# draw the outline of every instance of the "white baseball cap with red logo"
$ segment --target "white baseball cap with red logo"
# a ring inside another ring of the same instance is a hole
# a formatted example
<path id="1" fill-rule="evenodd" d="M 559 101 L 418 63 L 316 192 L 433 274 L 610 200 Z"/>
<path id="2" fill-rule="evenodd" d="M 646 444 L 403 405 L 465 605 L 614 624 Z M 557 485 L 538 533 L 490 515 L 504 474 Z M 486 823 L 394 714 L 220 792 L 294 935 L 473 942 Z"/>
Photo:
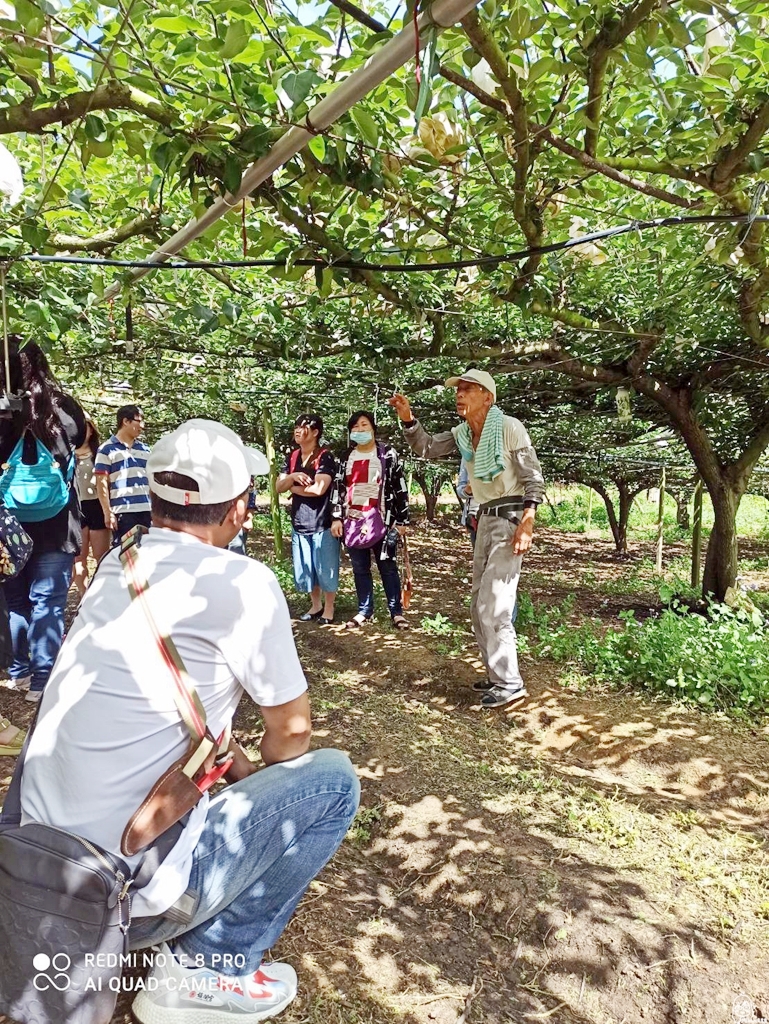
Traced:
<path id="1" fill-rule="evenodd" d="M 269 463 L 265 455 L 257 449 L 247 447 L 237 433 L 219 422 L 202 419 L 191 419 L 172 432 L 161 437 L 153 447 L 147 463 L 150 490 L 164 500 L 176 505 L 215 504 L 233 500 L 248 490 L 253 476 L 268 474 Z M 198 485 L 199 491 L 191 491 L 162 484 L 155 480 L 156 474 L 172 472 L 192 478 Z"/>

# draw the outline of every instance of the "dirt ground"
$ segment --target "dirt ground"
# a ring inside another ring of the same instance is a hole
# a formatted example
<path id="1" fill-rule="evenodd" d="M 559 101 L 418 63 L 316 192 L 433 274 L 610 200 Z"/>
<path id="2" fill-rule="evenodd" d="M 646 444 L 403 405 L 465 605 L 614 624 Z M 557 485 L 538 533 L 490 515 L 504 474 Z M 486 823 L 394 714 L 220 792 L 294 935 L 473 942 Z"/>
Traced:
<path id="1" fill-rule="evenodd" d="M 566 1024 L 655 1024 L 769 1019 L 769 859 L 766 846 L 769 793 L 769 732 L 639 695 L 571 684 L 561 665 L 524 656 L 521 664 L 531 697 L 514 711 L 481 712 L 468 685 L 482 673 L 467 626 L 469 547 L 462 531 L 449 524 L 417 526 L 411 542 L 416 585 L 409 633 L 392 632 L 386 615 L 353 636 L 340 625 L 353 609 L 348 569 L 336 626 L 296 623 L 297 640 L 310 685 L 317 746 L 337 746 L 349 752 L 363 783 L 362 809 L 343 848 L 308 893 L 273 955 L 292 961 L 300 974 L 300 997 L 281 1018 L 289 1024 L 508 1024 L 545 1020 Z M 638 548 L 629 561 L 617 561 L 606 542 L 544 530 L 524 569 L 523 587 L 536 603 L 558 604 L 571 593 L 577 597 L 569 618 L 590 615 L 611 621 L 622 607 L 650 608 L 655 602 L 655 584 L 640 571 L 651 549 Z M 242 740 L 251 745 L 259 738 L 259 714 L 242 704 L 237 722 Z M 29 706 L 2 690 L 2 712 L 17 722 L 24 721 Z M 128 1020 L 128 1000 L 122 1000 L 115 1020 Z M 268 554 L 264 535 L 254 538 L 255 551 Z M 305 606 L 289 594 L 295 614 Z"/>

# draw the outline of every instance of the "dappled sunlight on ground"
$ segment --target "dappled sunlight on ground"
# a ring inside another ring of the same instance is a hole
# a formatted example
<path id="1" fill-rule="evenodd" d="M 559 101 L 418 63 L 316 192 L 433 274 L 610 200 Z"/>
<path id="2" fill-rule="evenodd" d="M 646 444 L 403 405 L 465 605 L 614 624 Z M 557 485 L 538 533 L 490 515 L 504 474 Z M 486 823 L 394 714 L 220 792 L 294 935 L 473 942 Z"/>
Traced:
<path id="1" fill-rule="evenodd" d="M 346 632 L 341 624 L 354 611 L 347 569 L 335 626 L 296 622 L 297 641 L 310 685 L 317 746 L 337 746 L 349 752 L 362 782 L 362 809 L 341 851 L 309 891 L 274 954 L 295 964 L 300 974 L 300 998 L 280 1019 L 290 1024 L 523 1024 L 532 1020 L 572 1024 L 730 1024 L 732 1003 L 743 993 L 752 1000 L 757 1016 L 769 1017 L 769 871 L 769 742 L 767 731 L 637 694 L 566 684 L 561 666 L 524 655 L 521 666 L 531 696 L 516 709 L 482 713 L 470 685 L 483 674 L 468 626 L 469 545 L 459 528 L 434 526 L 414 531 L 412 559 L 417 580 L 408 633 L 393 632 L 379 591 L 377 619 L 360 631 Z M 656 599 L 641 559 L 615 560 L 606 543 L 545 530 L 524 571 L 523 590 L 553 605 L 575 592 L 574 618 L 592 614 L 608 625 L 622 604 L 648 605 Z M 244 702 L 238 713 L 238 736 L 255 753 L 260 716 Z M 25 708 L 14 695 L 12 717 Z M 289 594 L 294 612 L 305 608 Z"/>

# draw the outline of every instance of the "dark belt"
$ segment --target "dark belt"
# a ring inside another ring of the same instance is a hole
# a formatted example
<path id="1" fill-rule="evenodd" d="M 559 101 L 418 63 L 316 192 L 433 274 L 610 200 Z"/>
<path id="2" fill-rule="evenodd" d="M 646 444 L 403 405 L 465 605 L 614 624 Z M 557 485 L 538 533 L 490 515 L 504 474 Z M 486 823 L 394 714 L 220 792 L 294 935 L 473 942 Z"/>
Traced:
<path id="1" fill-rule="evenodd" d="M 492 516 L 498 518 L 502 518 L 515 523 L 520 523 L 520 514 L 524 509 L 524 497 L 506 497 L 479 505 L 477 513 L 478 517 L 485 516 Z"/>

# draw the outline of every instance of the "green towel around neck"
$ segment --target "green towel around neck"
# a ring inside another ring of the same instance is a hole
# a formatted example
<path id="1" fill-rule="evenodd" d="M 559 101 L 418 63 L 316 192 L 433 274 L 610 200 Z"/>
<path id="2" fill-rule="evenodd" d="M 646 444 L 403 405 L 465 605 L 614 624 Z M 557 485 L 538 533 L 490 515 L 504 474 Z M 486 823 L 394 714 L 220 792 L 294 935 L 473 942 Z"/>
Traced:
<path id="1" fill-rule="evenodd" d="M 466 421 L 454 429 L 454 436 L 459 450 L 466 462 L 473 462 L 473 474 L 476 478 L 489 483 L 504 471 L 503 453 L 504 449 L 504 414 L 496 404 L 488 410 L 477 449 L 473 451 L 471 430 Z"/>

